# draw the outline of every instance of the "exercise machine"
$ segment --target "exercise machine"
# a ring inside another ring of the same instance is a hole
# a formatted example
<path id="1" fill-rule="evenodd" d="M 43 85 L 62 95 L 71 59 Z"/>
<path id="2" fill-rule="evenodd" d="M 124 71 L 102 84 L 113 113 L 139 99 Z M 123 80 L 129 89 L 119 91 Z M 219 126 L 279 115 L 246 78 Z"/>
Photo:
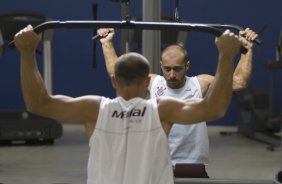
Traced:
<path id="1" fill-rule="evenodd" d="M 269 90 L 268 94 L 257 87 L 251 87 L 247 90 L 238 93 L 237 98 L 239 106 L 239 114 L 240 119 L 238 125 L 238 130 L 241 134 L 254 139 L 268 144 L 267 149 L 273 151 L 277 147 L 281 147 L 281 135 L 279 135 L 281 128 L 282 119 L 281 114 L 275 114 L 274 105 L 275 99 L 276 83 L 275 78 L 277 70 L 282 70 L 282 61 L 280 60 L 281 50 L 281 34 L 279 40 L 276 52 L 276 60 L 271 60 L 266 63 L 265 66 L 269 72 Z"/>
<path id="2" fill-rule="evenodd" d="M 6 110 L 4 111 L 0 111 L 0 144 L 14 144 L 18 143 L 25 144 L 33 143 L 48 144 L 53 144 L 55 139 L 59 138 L 62 134 L 62 126 L 59 122 L 49 119 L 33 115 L 23 110 L 12 110 L 8 111 Z M 3 45 L 4 47 L 8 46 L 8 43 L 13 40 L 14 36 L 18 31 L 24 27 L 29 24 L 35 26 L 44 22 L 52 20 L 51 18 L 35 13 L 27 12 L 11 12 L 13 13 L 0 14 L 0 25 L 1 35 L 3 38 Z M 38 51 L 38 53 L 43 55 L 43 76 L 46 87 L 49 93 L 52 93 L 52 52 L 51 43 L 53 36 L 53 30 L 49 30 L 44 33 L 43 44 L 43 51 Z"/>

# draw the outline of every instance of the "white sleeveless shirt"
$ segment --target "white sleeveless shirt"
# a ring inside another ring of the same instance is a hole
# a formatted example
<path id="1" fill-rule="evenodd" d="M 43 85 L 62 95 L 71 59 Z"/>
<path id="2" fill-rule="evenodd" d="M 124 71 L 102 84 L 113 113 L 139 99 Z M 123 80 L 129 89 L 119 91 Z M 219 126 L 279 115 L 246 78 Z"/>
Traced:
<path id="1" fill-rule="evenodd" d="M 118 97 L 112 100 L 103 97 L 101 101 L 99 114 L 94 132 L 90 139 L 89 145 L 90 147 L 90 153 L 88 163 L 88 177 L 87 184 L 173 184 L 174 180 L 169 151 L 167 137 L 162 127 L 158 112 L 156 99 L 145 100 L 141 98 L 136 98 L 126 101 L 122 97 Z"/>
<path id="2" fill-rule="evenodd" d="M 169 138 L 169 143 L 171 155 L 172 162 L 173 166 L 177 163 L 202 163 L 207 164 L 209 155 L 209 141 L 207 129 L 206 122 L 201 122 L 201 123 L 190 125 L 174 124 L 170 131 Z M 163 76 L 157 76 L 154 80 L 150 92 L 150 98 L 154 98 L 158 96 L 170 96 L 175 97 L 180 99 L 195 98 L 202 98 L 202 94 L 201 90 L 200 85 L 196 77 L 186 77 L 186 83 L 182 88 L 178 89 L 172 89 L 168 87 L 165 80 Z"/>

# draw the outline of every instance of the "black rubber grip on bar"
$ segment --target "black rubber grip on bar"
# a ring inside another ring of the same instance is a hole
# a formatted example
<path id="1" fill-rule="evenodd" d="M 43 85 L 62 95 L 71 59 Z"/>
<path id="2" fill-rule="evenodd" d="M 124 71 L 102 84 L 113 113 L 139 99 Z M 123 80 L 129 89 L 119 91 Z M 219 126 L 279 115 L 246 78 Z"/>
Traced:
<path id="1" fill-rule="evenodd" d="M 35 27 L 34 30 L 35 33 L 40 33 L 44 31 L 49 29 L 68 28 L 74 29 L 75 28 L 89 28 L 93 29 L 94 28 L 113 28 L 126 29 L 159 30 L 170 29 L 187 31 L 202 32 L 207 32 L 217 37 L 221 36 L 222 32 L 217 28 L 213 26 L 211 26 L 207 24 L 192 24 L 188 23 L 170 22 L 149 22 L 137 21 L 126 20 L 122 21 L 51 21 L 45 22 Z M 14 41 L 11 41 L 8 46 L 12 49 L 15 48 Z M 243 54 L 247 52 L 247 50 L 244 46 L 240 50 Z"/>
<path id="2" fill-rule="evenodd" d="M 10 49 L 14 49 L 15 47 L 14 40 L 12 41 L 8 44 L 8 46 Z"/>
<path id="3" fill-rule="evenodd" d="M 100 38 L 103 38 L 99 35 L 97 34 L 91 38 L 93 39 L 91 40 L 95 41 Z"/>
<path id="4" fill-rule="evenodd" d="M 221 28 L 233 30 L 239 31 L 243 31 L 244 29 L 241 27 L 237 25 L 229 24 L 207 24 L 207 25 L 217 28 Z M 258 44 L 256 45 L 261 45 L 262 43 L 261 39 L 258 37 L 254 40 L 254 43 Z"/>

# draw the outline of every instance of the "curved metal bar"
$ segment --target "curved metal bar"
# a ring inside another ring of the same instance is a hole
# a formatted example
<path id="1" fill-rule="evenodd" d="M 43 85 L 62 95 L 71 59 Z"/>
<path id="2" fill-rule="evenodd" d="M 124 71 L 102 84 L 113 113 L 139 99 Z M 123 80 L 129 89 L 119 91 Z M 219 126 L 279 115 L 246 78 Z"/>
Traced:
<path id="1" fill-rule="evenodd" d="M 149 22 L 137 21 L 133 21 L 129 20 L 131 21 L 51 21 L 45 22 L 39 25 L 34 28 L 34 32 L 39 33 L 43 32 L 46 30 L 50 29 L 69 28 L 73 29 L 76 28 L 80 28 L 78 29 L 85 28 L 108 28 L 131 29 L 139 29 L 156 30 L 171 29 L 187 31 L 202 32 L 206 32 L 211 34 L 217 37 L 219 37 L 222 33 L 219 29 L 209 25 L 205 24 L 193 24 L 189 23 L 169 22 Z M 12 42 L 8 44 L 10 49 L 14 48 L 14 43 Z M 241 49 L 241 53 L 246 53 L 247 49 L 243 47 Z"/>
<path id="2" fill-rule="evenodd" d="M 223 28 L 225 29 L 229 29 L 239 31 L 245 30 L 243 28 L 237 25 L 229 24 L 206 24 L 208 25 L 219 29 Z M 262 43 L 262 42 L 260 38 L 256 38 L 254 41 L 256 44 L 261 45 Z"/>
<path id="3" fill-rule="evenodd" d="M 153 22 L 131 21 L 49 21 L 41 24 L 35 27 L 34 30 L 37 33 L 39 33 L 49 29 L 68 28 L 100 28 L 102 27 L 107 28 L 130 29 L 143 29 L 152 30 L 173 29 L 187 31 L 206 32 L 210 33 L 215 36 L 219 36 L 223 33 L 215 27 L 203 24 L 178 23 L 176 22 Z"/>

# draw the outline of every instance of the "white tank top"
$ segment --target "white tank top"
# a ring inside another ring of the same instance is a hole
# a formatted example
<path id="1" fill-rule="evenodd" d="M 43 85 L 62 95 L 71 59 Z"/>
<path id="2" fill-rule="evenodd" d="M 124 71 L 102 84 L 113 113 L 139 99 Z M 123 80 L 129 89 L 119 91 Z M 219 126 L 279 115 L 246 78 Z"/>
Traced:
<path id="1" fill-rule="evenodd" d="M 118 97 L 112 100 L 107 98 L 102 98 L 98 118 L 94 132 L 90 139 L 89 145 L 90 147 L 90 152 L 88 164 L 88 177 L 87 184 L 174 184 L 173 174 L 169 152 L 167 137 L 162 127 L 158 113 L 157 104 L 156 99 L 145 100 L 141 98 L 135 98 L 127 101 L 120 97 Z"/>
<path id="2" fill-rule="evenodd" d="M 207 164 L 209 155 L 209 141 L 207 129 L 206 122 L 201 122 L 201 123 L 190 125 L 174 124 L 170 131 L 169 138 L 169 143 L 171 155 L 172 163 L 174 165 L 177 163 L 202 163 Z M 151 98 L 154 98 L 158 96 L 170 96 L 175 97 L 180 99 L 195 98 L 202 98 L 202 94 L 201 90 L 200 85 L 196 77 L 186 77 L 186 83 L 182 88 L 178 89 L 172 89 L 167 86 L 165 79 L 161 76 L 157 76 L 153 82 L 150 92 Z"/>

